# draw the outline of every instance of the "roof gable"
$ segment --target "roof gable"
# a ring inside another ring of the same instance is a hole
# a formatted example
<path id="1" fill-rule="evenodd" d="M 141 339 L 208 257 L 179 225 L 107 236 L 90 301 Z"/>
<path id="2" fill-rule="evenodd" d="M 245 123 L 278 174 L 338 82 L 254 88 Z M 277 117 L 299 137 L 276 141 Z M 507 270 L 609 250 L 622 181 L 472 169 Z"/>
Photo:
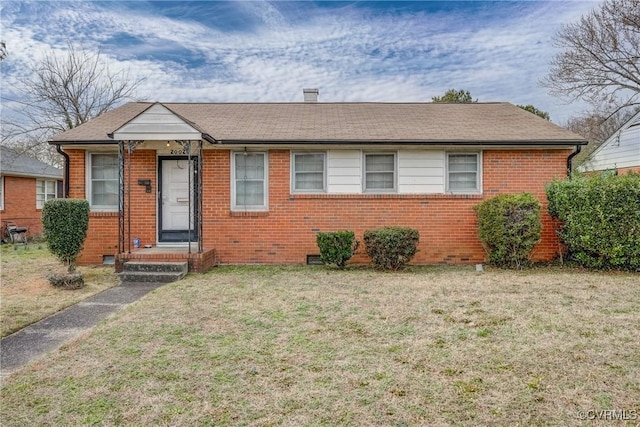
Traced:
<path id="1" fill-rule="evenodd" d="M 201 139 L 202 133 L 190 123 L 160 103 L 155 103 L 126 123 L 120 127 L 110 135 L 115 140 L 194 140 Z"/>

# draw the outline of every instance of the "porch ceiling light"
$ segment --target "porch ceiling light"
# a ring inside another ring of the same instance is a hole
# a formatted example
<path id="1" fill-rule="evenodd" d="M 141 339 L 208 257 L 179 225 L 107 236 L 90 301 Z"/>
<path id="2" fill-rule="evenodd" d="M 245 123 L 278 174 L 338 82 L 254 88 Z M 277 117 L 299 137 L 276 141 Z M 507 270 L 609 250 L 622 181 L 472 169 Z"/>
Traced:
<path id="1" fill-rule="evenodd" d="M 170 147 L 170 141 L 167 141 L 166 146 L 169 147 Z"/>

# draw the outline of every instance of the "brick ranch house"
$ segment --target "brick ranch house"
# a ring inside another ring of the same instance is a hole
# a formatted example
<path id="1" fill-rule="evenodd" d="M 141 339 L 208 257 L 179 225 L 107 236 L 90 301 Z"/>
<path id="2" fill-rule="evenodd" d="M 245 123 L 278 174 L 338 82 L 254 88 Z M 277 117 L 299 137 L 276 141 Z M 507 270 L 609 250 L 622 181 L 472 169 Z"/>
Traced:
<path id="1" fill-rule="evenodd" d="M 485 260 L 485 253 L 477 237 L 476 220 L 472 207 L 483 200 L 503 193 L 532 192 L 546 205 L 544 186 L 551 179 L 565 177 L 575 148 L 586 143 L 583 138 L 508 103 L 439 104 L 431 103 L 318 103 L 311 96 L 311 103 L 128 103 L 50 140 L 65 153 L 69 197 L 89 199 L 91 207 L 89 231 L 79 263 L 98 264 L 115 259 L 117 271 L 128 260 L 188 260 L 191 271 L 202 271 L 217 263 L 306 263 L 317 255 L 316 232 L 352 229 L 360 240 L 365 230 L 394 225 L 414 227 L 420 231 L 419 251 L 413 263 L 476 263 Z M 543 237 L 533 253 L 536 260 L 552 260 L 559 246 L 546 211 L 543 215 Z M 353 262 L 368 262 L 365 254 L 358 254 Z M 134 237 L 140 240 L 140 248 L 134 246 Z"/>
<path id="2" fill-rule="evenodd" d="M 42 233 L 41 212 L 45 201 L 62 195 L 62 170 L 4 146 L 0 146 L 0 216 L 3 223 L 9 221 L 21 227 L 27 227 L 29 236 L 34 237 Z"/>

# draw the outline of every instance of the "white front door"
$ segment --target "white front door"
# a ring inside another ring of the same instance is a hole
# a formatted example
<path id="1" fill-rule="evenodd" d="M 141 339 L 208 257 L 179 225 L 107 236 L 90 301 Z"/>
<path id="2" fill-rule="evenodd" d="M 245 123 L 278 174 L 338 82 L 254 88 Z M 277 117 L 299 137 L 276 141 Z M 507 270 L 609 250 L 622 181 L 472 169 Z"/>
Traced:
<path id="1" fill-rule="evenodd" d="M 186 158 L 165 158 L 160 160 L 161 188 L 159 197 L 160 209 L 160 225 L 159 242 L 188 242 L 190 235 L 189 230 L 192 230 L 190 239 L 194 240 L 193 229 L 195 231 L 193 209 L 196 203 L 194 196 L 193 172 L 195 167 L 193 158 L 191 169 Z M 189 185 L 189 173 L 192 173 L 191 184 L 191 196 Z"/>

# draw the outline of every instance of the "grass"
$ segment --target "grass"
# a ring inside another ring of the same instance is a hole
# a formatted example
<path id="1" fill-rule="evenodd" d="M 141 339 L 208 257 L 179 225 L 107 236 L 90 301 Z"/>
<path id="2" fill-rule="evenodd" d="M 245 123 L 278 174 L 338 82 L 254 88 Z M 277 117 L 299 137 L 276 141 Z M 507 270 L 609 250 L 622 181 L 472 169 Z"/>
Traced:
<path id="1" fill-rule="evenodd" d="M 2 245 L 1 250 L 0 314 L 0 333 L 3 337 L 75 303 L 101 291 L 117 284 L 117 278 L 114 273 L 113 267 L 81 267 L 77 269 L 84 274 L 86 286 L 78 290 L 64 290 L 56 288 L 49 284 L 47 277 L 54 273 L 64 273 L 67 269 L 46 250 L 46 244 L 32 243 L 27 246 L 21 245 Z"/>
<path id="2" fill-rule="evenodd" d="M 579 411 L 625 410 L 628 418 L 640 413 L 640 284 L 639 275 L 591 273 L 576 270 L 542 269 L 519 272 L 489 270 L 479 274 L 469 268 L 417 268 L 401 273 L 380 273 L 365 269 L 337 271 L 306 267 L 222 267 L 159 289 L 97 326 L 93 332 L 7 379 L 2 388 L 3 400 L 0 415 L 4 426 L 41 425 L 305 426 L 522 425 L 580 425 Z"/>

